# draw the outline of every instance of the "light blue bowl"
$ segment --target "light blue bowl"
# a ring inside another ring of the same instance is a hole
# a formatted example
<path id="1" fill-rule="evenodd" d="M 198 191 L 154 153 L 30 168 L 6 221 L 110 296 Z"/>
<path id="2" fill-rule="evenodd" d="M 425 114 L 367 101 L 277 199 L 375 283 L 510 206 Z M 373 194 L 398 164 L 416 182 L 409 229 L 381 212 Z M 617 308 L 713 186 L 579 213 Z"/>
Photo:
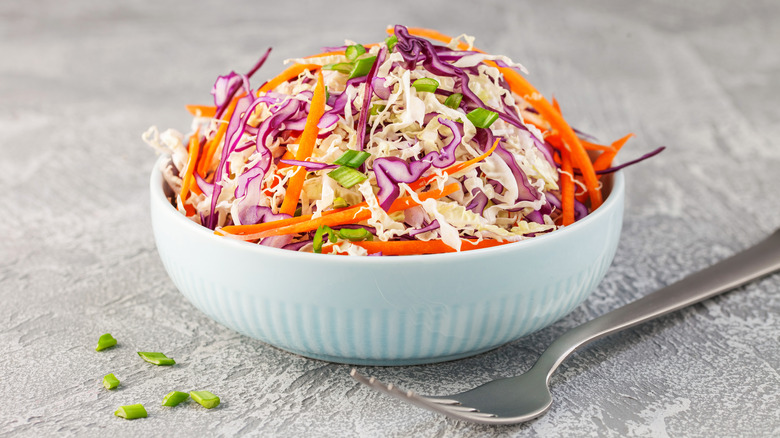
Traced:
<path id="1" fill-rule="evenodd" d="M 282 349 L 311 358 L 357 365 L 410 365 L 458 359 L 484 352 L 543 328 L 569 313 L 590 294 L 605 274 L 615 254 L 621 229 L 624 203 L 624 179 L 620 172 L 604 180 L 611 192 L 601 208 L 572 226 L 518 243 L 460 253 L 394 257 L 351 257 L 304 253 L 265 247 L 221 237 L 185 218 L 171 206 L 163 192 L 159 167 L 168 157 L 161 157 L 151 174 L 151 216 L 157 246 L 162 262 L 176 286 L 194 306 L 224 326 Z"/>

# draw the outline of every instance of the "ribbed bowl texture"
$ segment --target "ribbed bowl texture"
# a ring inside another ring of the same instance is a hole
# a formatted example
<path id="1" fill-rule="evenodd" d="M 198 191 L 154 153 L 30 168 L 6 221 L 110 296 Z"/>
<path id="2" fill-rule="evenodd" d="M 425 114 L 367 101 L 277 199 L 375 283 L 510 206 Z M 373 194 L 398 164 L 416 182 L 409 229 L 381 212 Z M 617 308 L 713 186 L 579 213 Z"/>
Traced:
<path id="1" fill-rule="evenodd" d="M 573 310 L 596 288 L 612 262 L 620 235 L 624 203 L 624 178 L 620 171 L 604 179 L 608 195 L 602 207 L 571 226 L 513 244 L 459 253 L 389 257 L 353 257 L 305 253 L 265 247 L 220 236 L 182 216 L 171 204 L 164 193 L 160 167 L 169 157 L 162 156 L 155 166 L 150 179 L 152 225 L 159 255 L 174 284 L 196 308 L 226 327 L 289 352 L 321 360 L 358 365 L 410 365 L 458 359 L 484 352 L 548 326 Z"/>

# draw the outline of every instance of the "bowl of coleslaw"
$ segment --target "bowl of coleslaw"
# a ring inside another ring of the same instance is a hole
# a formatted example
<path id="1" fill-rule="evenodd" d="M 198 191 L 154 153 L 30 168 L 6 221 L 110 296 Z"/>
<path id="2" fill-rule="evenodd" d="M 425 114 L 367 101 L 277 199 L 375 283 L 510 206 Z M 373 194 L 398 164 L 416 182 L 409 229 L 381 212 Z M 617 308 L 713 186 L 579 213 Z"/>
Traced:
<path id="1" fill-rule="evenodd" d="M 369 46 L 352 42 L 297 60 L 281 74 L 252 89 L 248 79 L 263 65 L 268 53 L 245 75 L 233 73 L 219 77 L 213 87 L 214 106 L 192 105 L 193 123 L 190 135 L 150 128 L 143 138 L 162 153 L 150 176 L 152 224 L 159 255 L 174 284 L 195 307 L 224 326 L 282 349 L 311 358 L 360 365 L 408 365 L 452 360 L 490 350 L 551 324 L 579 305 L 602 279 L 615 254 L 622 224 L 624 185 L 622 171 L 611 163 L 627 137 L 605 146 L 568 125 L 556 103 L 547 102 L 519 73 L 525 70 L 505 56 L 488 55 L 474 48 L 470 37 L 449 38 L 432 31 L 395 26 L 386 40 Z"/>

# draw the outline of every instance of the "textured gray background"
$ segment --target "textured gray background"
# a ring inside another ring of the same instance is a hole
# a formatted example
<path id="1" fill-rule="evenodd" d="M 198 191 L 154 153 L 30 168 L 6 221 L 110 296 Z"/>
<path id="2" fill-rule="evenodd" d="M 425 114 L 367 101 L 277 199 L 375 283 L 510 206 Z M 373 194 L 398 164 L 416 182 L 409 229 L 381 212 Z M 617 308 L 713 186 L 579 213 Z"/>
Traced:
<path id="1" fill-rule="evenodd" d="M 667 152 L 629 171 L 624 232 L 615 262 L 593 296 L 571 314 L 547 329 L 486 354 L 455 362 L 416 367 L 360 368 L 366 372 L 424 393 L 449 393 L 523 371 L 556 336 L 576 325 L 687 275 L 761 239 L 780 225 L 780 49 L 780 2 L 756 1 L 432 2 L 233 2 L 216 5 L 77 0 L 73 1 L 0 2 L 0 351 L 0 435 L 128 436 L 209 433 L 224 436 L 247 434 L 285 436 L 780 436 L 780 276 L 770 277 L 713 300 L 602 341 L 569 359 L 553 378 L 554 408 L 531 424 L 496 428 L 458 423 L 394 401 L 355 384 L 348 376 L 349 367 L 301 358 L 231 332 L 201 315 L 174 289 L 157 256 L 149 223 L 147 178 L 156 156 L 139 139 L 148 125 L 188 129 L 185 103 L 207 103 L 213 78 L 230 70 L 245 71 L 269 45 L 275 50 L 258 80 L 281 70 L 281 59 L 316 52 L 319 46 L 340 44 L 345 37 L 367 43 L 384 38 L 384 26 L 396 23 L 434 27 L 451 34 L 471 33 L 483 49 L 508 55 L 530 68 L 532 81 L 547 95 L 556 95 L 573 124 L 606 140 L 637 133 L 622 155 L 625 160 L 665 144 Z M 207 388 L 221 396 L 224 404 L 210 412 L 192 404 L 172 409 L 158 407 L 161 396 L 173 389 Z M 150 367 L 135 356 L 137 350 L 166 351 L 179 362 L 172 368 Z M 119 404 L 146 403 L 150 417 L 130 423 L 111 414 Z M 113 332 L 121 345 L 100 354 L 93 350 L 98 335 Z M 124 383 L 116 392 L 103 390 L 99 381 L 106 372 L 114 372 Z"/>

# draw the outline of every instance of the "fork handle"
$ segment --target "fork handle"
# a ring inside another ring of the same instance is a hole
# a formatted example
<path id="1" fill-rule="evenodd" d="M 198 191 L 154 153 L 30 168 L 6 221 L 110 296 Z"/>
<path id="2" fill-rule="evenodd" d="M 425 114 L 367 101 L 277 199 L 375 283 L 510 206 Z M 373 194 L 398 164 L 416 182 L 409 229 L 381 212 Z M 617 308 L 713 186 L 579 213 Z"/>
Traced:
<path id="1" fill-rule="evenodd" d="M 694 304 L 730 290 L 761 277 L 780 270 L 780 228 L 763 241 L 712 266 L 691 275 L 678 282 L 661 289 L 570 330 L 554 341 L 540 357 L 534 367 L 539 371 L 546 371 L 548 380 L 557 367 L 571 354 L 583 345 L 600 338 L 626 329 Z"/>

